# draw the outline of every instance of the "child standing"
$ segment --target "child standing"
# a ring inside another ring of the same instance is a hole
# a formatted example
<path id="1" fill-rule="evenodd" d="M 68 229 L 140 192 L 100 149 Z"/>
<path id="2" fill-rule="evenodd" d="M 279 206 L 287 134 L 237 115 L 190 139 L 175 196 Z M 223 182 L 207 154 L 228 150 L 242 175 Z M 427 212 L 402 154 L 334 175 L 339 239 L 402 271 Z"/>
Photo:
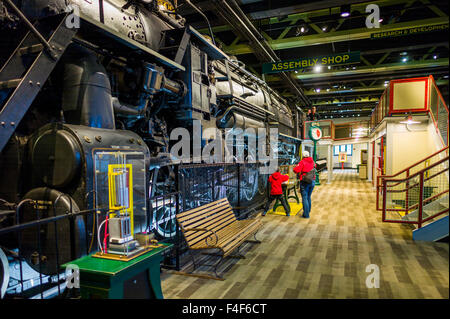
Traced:
<path id="1" fill-rule="evenodd" d="M 290 207 L 283 195 L 282 183 L 289 180 L 289 176 L 281 174 L 279 168 L 271 175 L 270 175 L 268 180 L 271 184 L 271 189 L 269 198 L 267 202 L 262 216 L 265 216 L 269 209 L 270 205 L 274 200 L 278 198 L 281 202 L 286 212 L 286 216 L 290 217 Z"/>

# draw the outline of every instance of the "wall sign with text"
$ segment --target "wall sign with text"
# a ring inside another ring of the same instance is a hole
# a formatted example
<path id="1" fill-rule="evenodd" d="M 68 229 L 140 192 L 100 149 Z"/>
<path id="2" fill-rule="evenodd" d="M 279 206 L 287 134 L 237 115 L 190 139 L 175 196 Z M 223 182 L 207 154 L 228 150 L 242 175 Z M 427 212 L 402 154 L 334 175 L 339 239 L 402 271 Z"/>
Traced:
<path id="1" fill-rule="evenodd" d="M 262 66 L 262 74 L 274 73 L 297 70 L 309 67 L 313 67 L 317 65 L 324 66 L 342 65 L 356 63 L 360 62 L 360 51 L 352 51 L 354 52 L 342 53 L 338 54 L 321 56 L 311 57 L 303 57 L 293 60 L 289 60 L 270 63 L 264 63 Z"/>
<path id="2" fill-rule="evenodd" d="M 417 34 L 421 34 L 430 32 L 443 31 L 448 30 L 449 26 L 448 22 L 447 24 L 442 24 L 430 26 L 424 26 L 418 27 L 408 28 L 397 30 L 388 31 L 373 33 L 371 35 L 371 39 L 391 38 L 393 37 L 413 35 Z"/>

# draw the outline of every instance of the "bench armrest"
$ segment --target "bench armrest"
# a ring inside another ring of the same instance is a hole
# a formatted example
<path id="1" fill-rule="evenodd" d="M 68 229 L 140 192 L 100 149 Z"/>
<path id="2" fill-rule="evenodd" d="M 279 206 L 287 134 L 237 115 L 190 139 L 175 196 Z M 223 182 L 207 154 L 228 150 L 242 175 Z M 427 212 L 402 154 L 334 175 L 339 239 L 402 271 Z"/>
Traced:
<path id="1" fill-rule="evenodd" d="M 204 228 L 183 228 L 183 229 L 185 232 L 190 231 L 208 232 L 212 233 L 215 237 L 215 243 L 212 245 L 208 244 L 207 240 L 211 237 L 209 236 L 205 238 L 205 242 L 207 246 L 213 246 L 217 245 L 218 241 L 218 237 L 215 231 Z"/>

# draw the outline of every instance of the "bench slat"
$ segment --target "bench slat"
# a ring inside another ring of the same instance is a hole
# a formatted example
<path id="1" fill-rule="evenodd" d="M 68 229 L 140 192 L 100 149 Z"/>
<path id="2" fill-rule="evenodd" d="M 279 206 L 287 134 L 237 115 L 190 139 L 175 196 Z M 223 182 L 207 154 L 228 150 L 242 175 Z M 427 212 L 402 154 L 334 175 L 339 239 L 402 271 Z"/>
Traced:
<path id="1" fill-rule="evenodd" d="M 220 208 L 225 208 L 229 206 L 229 204 L 225 203 L 218 203 L 220 204 L 216 205 L 199 210 L 196 211 L 189 215 L 181 216 L 183 217 L 177 216 L 177 219 L 181 222 L 187 221 L 191 219 L 196 217 L 201 216 L 206 213 L 214 211 Z"/>
<path id="2" fill-rule="evenodd" d="M 199 210 L 201 210 L 209 208 L 212 206 L 221 204 L 222 203 L 226 203 L 228 202 L 227 198 L 224 198 L 217 201 L 212 202 L 198 207 L 181 213 L 176 216 L 181 217 L 188 215 L 190 215 L 195 212 Z"/>
<path id="3" fill-rule="evenodd" d="M 209 232 L 192 232 L 193 234 L 198 236 L 192 236 L 186 235 L 185 237 L 187 241 L 188 241 L 190 245 L 195 245 L 195 244 L 203 239 L 205 239 L 210 236 L 216 237 L 211 233 Z M 221 224 L 217 224 L 213 227 L 211 227 L 207 230 L 211 230 L 215 232 L 216 232 L 225 227 L 229 227 L 232 223 L 236 222 L 233 218 L 229 218 L 225 220 L 223 220 Z M 188 233 L 189 231 L 185 232 Z"/>
<path id="4" fill-rule="evenodd" d="M 231 215 L 227 214 L 216 219 L 208 220 L 207 219 L 205 223 L 198 225 L 193 225 L 185 228 L 185 233 L 189 232 L 189 228 L 206 228 L 206 229 L 215 231 L 223 227 L 224 227 L 227 222 L 230 223 L 236 221 L 236 219 L 233 212 L 233 215 Z M 188 239 L 189 235 L 186 235 L 187 239 Z"/>
<path id="5" fill-rule="evenodd" d="M 237 223 L 234 224 L 230 227 L 225 228 L 217 233 L 219 240 L 215 247 L 226 247 L 228 244 L 241 237 L 242 236 L 236 236 L 240 233 L 241 233 L 243 229 L 247 228 L 251 229 L 249 227 L 250 224 L 252 229 L 254 227 L 259 228 L 260 221 L 250 221 L 253 223 L 247 223 L 240 225 L 236 225 Z M 207 247 L 205 242 L 200 242 L 191 246 L 197 248 L 201 246 Z M 249 236 L 244 236 L 247 237 Z"/>
<path id="6" fill-rule="evenodd" d="M 230 207 L 223 206 L 207 212 L 203 212 L 202 215 L 199 215 L 195 217 L 194 218 L 179 222 L 184 228 L 192 227 L 191 225 L 197 222 L 205 219 L 209 219 L 213 218 L 217 215 L 226 212 L 232 211 L 232 208 Z"/>

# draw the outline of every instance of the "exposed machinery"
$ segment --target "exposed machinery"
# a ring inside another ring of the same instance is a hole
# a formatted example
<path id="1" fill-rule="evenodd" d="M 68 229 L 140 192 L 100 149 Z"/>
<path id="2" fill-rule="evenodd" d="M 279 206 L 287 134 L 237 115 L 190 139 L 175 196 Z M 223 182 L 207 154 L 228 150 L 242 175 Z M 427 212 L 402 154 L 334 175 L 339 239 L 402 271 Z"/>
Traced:
<path id="1" fill-rule="evenodd" d="M 292 164 L 300 150 L 302 113 L 297 106 L 291 105 L 263 81 L 247 71 L 242 63 L 228 56 L 216 46 L 212 35 L 204 36 L 190 26 L 177 13 L 172 3 L 164 0 L 5 0 L 0 3 L 1 56 L 3 67 L 0 72 L 0 177 L 0 228 L 35 220 L 37 210 L 40 218 L 87 210 L 95 210 L 94 217 L 77 216 L 76 221 L 76 247 L 66 254 L 61 253 L 71 238 L 59 238 L 56 249 L 53 240 L 55 231 L 49 227 L 39 234 L 41 258 L 37 258 L 36 232 L 25 230 L 19 246 L 15 236 L 0 236 L 0 291 L 14 296 L 18 284 L 32 288 L 33 278 L 44 275 L 51 283 L 59 265 L 83 254 L 81 242 L 88 242 L 88 251 L 109 247 L 110 252 L 119 254 L 140 249 L 134 235 L 151 230 L 151 212 L 159 207 L 149 207 L 149 198 L 175 190 L 174 162 L 170 155 L 170 131 L 181 126 L 192 132 L 195 120 L 200 121 L 202 130 L 209 128 L 229 129 L 264 128 L 277 127 L 279 134 L 279 144 L 274 148 L 281 164 Z M 250 201 L 258 189 L 264 191 L 266 178 L 258 178 L 259 171 L 255 170 L 245 175 L 255 190 L 245 194 Z M 8 270 L 6 259 L 15 270 L 18 265 L 28 271 L 26 278 L 18 278 L 14 271 Z M 61 221 L 55 224 L 59 233 L 69 233 L 68 223 Z M 245 149 L 245 159 L 256 159 L 253 150 Z M 17 210 L 17 204 L 26 199 L 33 203 Z M 202 146 L 209 142 L 203 138 Z M 11 278 L 9 286 L 4 282 Z"/>

